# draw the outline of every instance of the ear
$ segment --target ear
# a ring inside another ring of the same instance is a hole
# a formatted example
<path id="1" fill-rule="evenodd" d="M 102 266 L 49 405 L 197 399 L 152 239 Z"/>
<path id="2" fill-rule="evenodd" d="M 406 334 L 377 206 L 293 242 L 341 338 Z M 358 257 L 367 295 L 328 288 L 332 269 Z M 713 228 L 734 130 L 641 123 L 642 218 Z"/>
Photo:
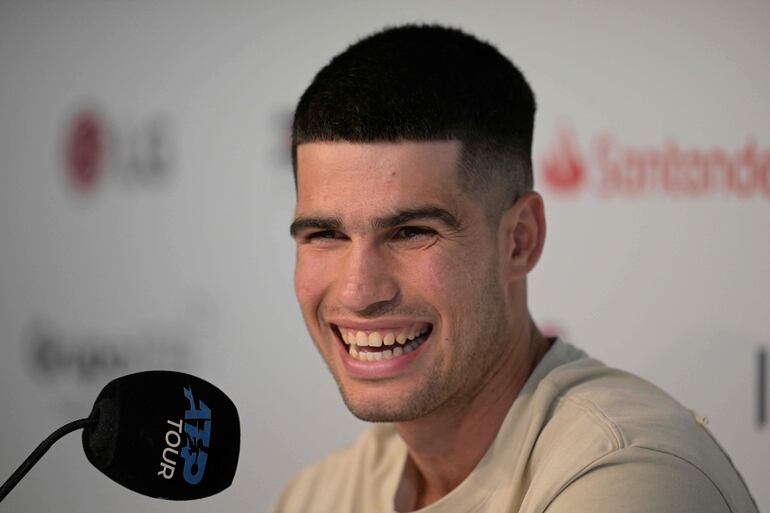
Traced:
<path id="1" fill-rule="evenodd" d="M 499 227 L 498 240 L 500 244 L 501 256 L 505 276 L 512 280 L 517 280 L 523 278 L 532 270 L 539 260 L 545 242 L 546 225 L 544 213 L 544 203 L 542 197 L 536 191 L 528 191 L 520 197 L 512 207 L 502 215 Z"/>

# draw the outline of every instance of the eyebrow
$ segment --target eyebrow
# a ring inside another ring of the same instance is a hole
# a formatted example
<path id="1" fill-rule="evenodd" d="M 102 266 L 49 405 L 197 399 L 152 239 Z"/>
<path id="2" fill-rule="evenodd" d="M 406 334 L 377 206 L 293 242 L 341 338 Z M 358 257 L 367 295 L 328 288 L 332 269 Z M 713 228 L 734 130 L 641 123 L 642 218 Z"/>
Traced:
<path id="1" fill-rule="evenodd" d="M 431 219 L 439 220 L 451 228 L 458 228 L 460 225 L 459 221 L 448 210 L 433 206 L 426 206 L 412 209 L 401 210 L 392 215 L 374 219 L 371 224 L 373 229 L 385 229 L 390 228 L 416 220 Z"/>
<path id="2" fill-rule="evenodd" d="M 337 218 L 313 217 L 298 217 L 290 224 L 290 236 L 295 237 L 300 230 L 311 228 L 325 230 L 339 230 L 342 225 L 341 219 Z"/>
<path id="3" fill-rule="evenodd" d="M 442 208 L 433 206 L 426 206 L 409 209 L 401 210 L 391 215 L 374 219 L 370 222 L 372 229 L 377 230 L 392 228 L 416 220 L 427 220 L 432 219 L 440 221 L 449 227 L 455 229 L 461 227 L 458 219 L 448 211 Z M 300 230 L 310 228 L 338 231 L 344 225 L 339 217 L 299 217 L 290 224 L 290 234 L 294 238 Z"/>

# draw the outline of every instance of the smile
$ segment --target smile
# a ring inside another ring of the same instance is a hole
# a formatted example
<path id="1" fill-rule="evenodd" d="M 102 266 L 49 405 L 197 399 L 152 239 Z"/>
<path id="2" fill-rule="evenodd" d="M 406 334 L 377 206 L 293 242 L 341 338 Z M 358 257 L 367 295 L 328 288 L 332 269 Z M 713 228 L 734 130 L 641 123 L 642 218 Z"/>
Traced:
<path id="1" fill-rule="evenodd" d="M 361 361 L 368 361 L 389 360 L 412 352 L 425 342 L 432 331 L 432 325 L 425 323 L 417 323 L 412 325 L 394 329 L 390 328 L 369 331 L 337 326 L 340 337 L 347 346 L 347 351 L 350 356 Z"/>

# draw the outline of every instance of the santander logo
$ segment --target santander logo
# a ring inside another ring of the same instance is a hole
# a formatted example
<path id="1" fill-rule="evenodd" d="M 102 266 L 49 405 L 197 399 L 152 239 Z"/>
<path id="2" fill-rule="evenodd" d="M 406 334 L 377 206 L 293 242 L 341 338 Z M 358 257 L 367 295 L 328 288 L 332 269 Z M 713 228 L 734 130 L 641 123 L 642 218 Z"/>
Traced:
<path id="1" fill-rule="evenodd" d="M 594 136 L 587 152 L 580 147 L 575 129 L 565 125 L 557 133 L 555 143 L 539 159 L 537 172 L 548 191 L 561 196 L 573 196 L 586 191 L 604 198 L 666 196 L 685 198 L 713 197 L 762 198 L 770 200 L 770 148 L 761 148 L 753 137 L 748 137 L 743 144 L 735 148 L 713 147 L 684 147 L 670 137 L 658 146 L 636 146 L 624 143 L 615 135 L 605 132 Z"/>
<path id="2" fill-rule="evenodd" d="M 559 131 L 556 144 L 551 149 L 541 160 L 541 174 L 547 186 L 552 192 L 565 195 L 577 193 L 586 182 L 587 174 L 585 162 L 578 146 L 574 131 L 568 128 L 562 127 Z"/>

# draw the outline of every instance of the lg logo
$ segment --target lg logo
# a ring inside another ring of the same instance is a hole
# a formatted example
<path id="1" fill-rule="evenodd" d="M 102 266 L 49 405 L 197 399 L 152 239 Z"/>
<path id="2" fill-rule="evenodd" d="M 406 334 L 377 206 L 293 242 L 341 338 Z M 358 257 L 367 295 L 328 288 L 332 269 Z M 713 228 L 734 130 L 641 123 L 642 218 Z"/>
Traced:
<path id="1" fill-rule="evenodd" d="M 93 108 L 82 108 L 72 117 L 65 131 L 64 152 L 65 168 L 70 185 L 79 193 L 92 193 L 104 182 L 110 181 L 121 185 L 146 187 L 160 184 L 167 178 L 173 166 L 172 135 L 170 122 L 163 116 L 153 115 L 140 122 L 118 123 Z"/>
<path id="2" fill-rule="evenodd" d="M 94 112 L 87 111 L 79 113 L 73 120 L 66 149 L 66 165 L 71 183 L 79 190 L 90 190 L 95 186 L 99 179 L 104 167 L 105 140 L 106 130 L 100 119 Z"/>

